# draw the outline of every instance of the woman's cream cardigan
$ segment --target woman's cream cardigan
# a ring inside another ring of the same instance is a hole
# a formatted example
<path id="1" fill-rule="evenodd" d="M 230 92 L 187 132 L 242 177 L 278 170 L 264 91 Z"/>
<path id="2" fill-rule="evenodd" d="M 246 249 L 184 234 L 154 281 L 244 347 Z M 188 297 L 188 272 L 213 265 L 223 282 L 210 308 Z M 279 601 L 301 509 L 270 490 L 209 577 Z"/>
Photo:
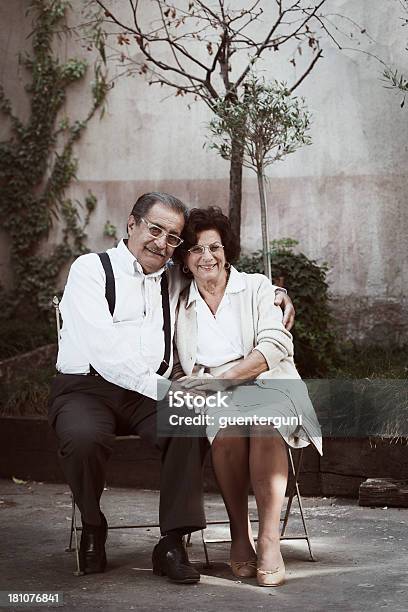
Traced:
<path id="1" fill-rule="evenodd" d="M 259 386 L 274 389 L 276 384 L 272 381 L 296 379 L 300 382 L 284 385 L 286 394 L 299 412 L 303 415 L 304 429 L 321 454 L 321 434 L 320 427 L 308 394 L 306 385 L 301 381 L 294 362 L 294 353 L 292 336 L 282 323 L 282 310 L 274 304 L 275 289 L 267 277 L 261 274 L 248 274 L 231 267 L 231 274 L 237 279 L 238 274 L 242 289 L 229 294 L 230 300 L 238 300 L 242 330 L 242 338 L 245 358 L 255 349 L 262 353 L 268 365 L 268 370 L 259 376 L 256 382 Z M 190 376 L 196 363 L 197 345 L 197 320 L 194 302 L 189 300 L 190 286 L 187 286 L 180 295 L 175 330 L 175 343 L 173 377 Z M 218 375 L 233 364 L 229 364 L 213 374 Z M 282 392 L 282 382 L 275 387 Z"/>
<path id="2" fill-rule="evenodd" d="M 299 378 L 293 359 L 293 343 L 292 336 L 282 323 L 282 312 L 280 307 L 274 305 L 275 290 L 266 276 L 259 274 L 248 274 L 232 268 L 231 275 L 239 278 L 242 290 L 229 294 L 230 300 L 238 300 L 242 330 L 242 338 L 245 358 L 255 348 L 263 354 L 268 365 L 269 373 L 276 372 L 277 378 Z M 194 302 L 189 302 L 190 285 L 180 294 L 175 331 L 175 340 L 180 367 L 187 376 L 191 374 L 196 361 L 197 339 L 197 322 Z"/>

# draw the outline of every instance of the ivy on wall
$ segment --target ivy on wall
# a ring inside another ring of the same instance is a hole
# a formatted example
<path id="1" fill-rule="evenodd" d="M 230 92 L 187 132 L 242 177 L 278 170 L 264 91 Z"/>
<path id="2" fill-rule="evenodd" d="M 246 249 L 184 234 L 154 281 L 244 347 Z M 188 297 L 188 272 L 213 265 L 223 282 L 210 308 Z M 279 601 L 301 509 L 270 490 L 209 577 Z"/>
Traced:
<path id="1" fill-rule="evenodd" d="M 53 48 L 57 36 L 64 32 L 66 13 L 71 8 L 68 0 L 31 0 L 29 10 L 33 20 L 32 53 L 20 57 L 20 63 L 30 73 L 30 81 L 25 88 L 30 100 L 30 111 L 27 121 L 23 121 L 14 114 L 12 105 L 0 84 L 0 110 L 10 121 L 10 135 L 7 141 L 0 142 L 0 224 L 10 239 L 10 262 L 12 277 L 12 289 L 8 291 L 0 287 L 2 306 L 0 317 L 24 317 L 43 316 L 50 311 L 50 302 L 57 285 L 60 272 L 71 259 L 85 252 L 86 228 L 97 203 L 95 195 L 89 193 L 83 204 L 66 197 L 66 191 L 76 176 L 78 161 L 74 155 L 73 148 L 97 110 L 103 107 L 109 88 L 106 77 L 100 65 L 96 65 L 91 86 L 92 100 L 86 116 L 79 121 L 60 116 L 71 85 L 84 79 L 88 67 L 85 60 L 74 58 L 61 62 Z M 59 219 L 63 237 L 55 247 L 49 245 L 50 232 L 56 219 Z"/>

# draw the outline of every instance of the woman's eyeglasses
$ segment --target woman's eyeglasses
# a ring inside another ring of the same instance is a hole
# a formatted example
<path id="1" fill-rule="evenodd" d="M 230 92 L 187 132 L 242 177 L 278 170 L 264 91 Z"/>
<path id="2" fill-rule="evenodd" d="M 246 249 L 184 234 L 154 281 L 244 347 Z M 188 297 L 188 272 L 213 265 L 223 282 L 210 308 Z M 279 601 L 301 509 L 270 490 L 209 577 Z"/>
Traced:
<path id="1" fill-rule="evenodd" d="M 180 246 L 183 241 L 179 236 L 167 232 L 162 228 L 150 222 L 143 218 L 140 219 L 146 224 L 148 231 L 152 237 L 157 238 L 161 238 L 164 234 L 166 237 L 166 243 L 170 246 L 174 248 Z"/>
<path id="2" fill-rule="evenodd" d="M 189 249 L 188 250 L 189 253 L 195 255 L 202 255 L 204 254 L 206 249 L 212 254 L 220 253 L 220 251 L 225 248 L 222 244 L 218 243 L 212 243 L 214 244 L 206 245 L 195 245 Z"/>

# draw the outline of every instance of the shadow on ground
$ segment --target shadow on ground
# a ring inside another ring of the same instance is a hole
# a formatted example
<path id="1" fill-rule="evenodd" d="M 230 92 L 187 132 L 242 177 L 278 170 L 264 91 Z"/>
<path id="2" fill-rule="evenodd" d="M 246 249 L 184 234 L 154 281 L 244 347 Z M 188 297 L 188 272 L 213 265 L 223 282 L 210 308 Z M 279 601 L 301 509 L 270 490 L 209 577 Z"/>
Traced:
<path id="1" fill-rule="evenodd" d="M 110 530 L 107 544 L 108 568 L 105 574 L 79 577 L 73 576 L 74 554 L 65 552 L 69 536 L 70 496 L 66 486 L 35 483 L 17 484 L 3 479 L 0 483 L 0 522 L 1 526 L 0 591 L 63 592 L 65 610 L 98 610 L 102 611 L 145 610 L 170 611 L 182 609 L 204 611 L 241 611 L 269 609 L 284 610 L 343 611 L 348 612 L 385 609 L 395 612 L 407 609 L 408 593 L 408 510 L 359 508 L 354 501 L 329 498 L 310 498 L 305 500 L 305 510 L 317 562 L 310 562 L 305 541 L 290 541 L 281 543 L 287 570 L 287 583 L 279 588 L 259 588 L 254 579 L 239 581 L 232 576 L 227 563 L 229 555 L 228 544 L 209 544 L 211 568 L 204 568 L 204 553 L 199 533 L 194 535 L 189 553 L 191 559 L 202 572 L 201 582 L 196 585 L 176 585 L 152 574 L 150 556 L 159 535 L 158 529 Z M 157 520 L 158 492 L 116 488 L 106 490 L 103 497 L 103 508 L 110 524 L 153 523 Z M 206 495 L 207 519 L 219 519 L 226 516 L 221 499 L 218 495 Z M 289 526 L 289 533 L 301 534 L 300 514 L 294 507 Z M 224 538 L 228 536 L 227 525 L 208 527 L 208 538 Z M 255 512 L 254 502 L 251 498 L 250 511 Z"/>

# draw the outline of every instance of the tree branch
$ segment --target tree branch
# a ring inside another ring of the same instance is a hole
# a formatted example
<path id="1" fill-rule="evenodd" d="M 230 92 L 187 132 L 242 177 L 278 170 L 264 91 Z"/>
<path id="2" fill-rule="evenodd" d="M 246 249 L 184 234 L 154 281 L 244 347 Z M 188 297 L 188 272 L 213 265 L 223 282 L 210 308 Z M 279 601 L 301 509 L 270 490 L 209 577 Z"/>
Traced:
<path id="1" fill-rule="evenodd" d="M 312 61 L 309 66 L 303 74 L 295 83 L 289 90 L 292 93 L 303 81 L 313 69 L 320 57 L 322 57 L 322 50 L 319 50 L 319 51 Z"/>
<path id="2" fill-rule="evenodd" d="M 233 86 L 233 89 L 236 91 L 239 86 L 243 81 L 249 72 L 254 62 L 261 54 L 263 52 L 274 33 L 279 26 L 286 12 L 285 9 L 278 17 L 261 45 L 257 50 L 253 57 L 239 77 Z"/>
<path id="3" fill-rule="evenodd" d="M 101 0 L 95 0 L 96 2 L 105 13 L 107 17 L 104 21 L 116 23 L 119 26 L 125 30 L 132 33 L 137 34 L 138 32 L 130 27 L 121 22 L 118 18 L 113 15 Z"/>

